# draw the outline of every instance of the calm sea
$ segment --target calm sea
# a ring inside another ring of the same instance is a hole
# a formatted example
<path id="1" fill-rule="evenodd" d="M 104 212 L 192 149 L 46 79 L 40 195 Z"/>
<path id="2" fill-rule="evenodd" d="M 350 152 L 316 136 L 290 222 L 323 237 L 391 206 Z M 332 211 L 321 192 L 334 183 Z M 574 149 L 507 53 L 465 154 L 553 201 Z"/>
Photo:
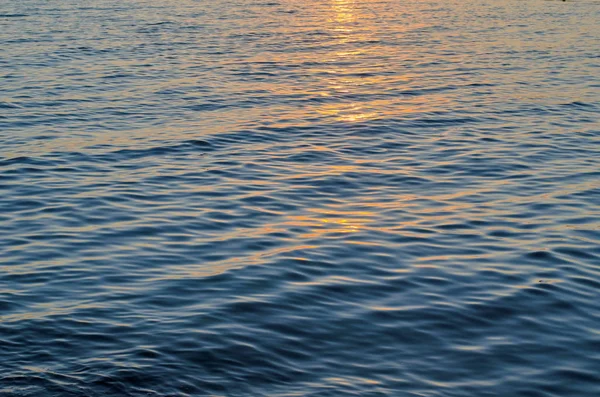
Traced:
<path id="1" fill-rule="evenodd" d="M 173 396 L 276 397 L 598 397 L 600 390 L 600 2 L 592 0 L 554 1 L 532 0 L 3 0 L 0 4 L 0 396 L 110 397 Z"/>

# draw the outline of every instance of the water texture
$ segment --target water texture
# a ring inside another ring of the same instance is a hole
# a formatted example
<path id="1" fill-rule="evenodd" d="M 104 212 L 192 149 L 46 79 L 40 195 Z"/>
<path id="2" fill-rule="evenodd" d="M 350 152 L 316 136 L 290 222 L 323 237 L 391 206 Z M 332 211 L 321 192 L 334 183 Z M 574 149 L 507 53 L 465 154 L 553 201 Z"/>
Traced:
<path id="1" fill-rule="evenodd" d="M 592 1 L 392 0 L 139 0 L 7 0 L 0 5 L 0 396 L 243 396 L 598 397 L 600 393 L 600 3 Z"/>

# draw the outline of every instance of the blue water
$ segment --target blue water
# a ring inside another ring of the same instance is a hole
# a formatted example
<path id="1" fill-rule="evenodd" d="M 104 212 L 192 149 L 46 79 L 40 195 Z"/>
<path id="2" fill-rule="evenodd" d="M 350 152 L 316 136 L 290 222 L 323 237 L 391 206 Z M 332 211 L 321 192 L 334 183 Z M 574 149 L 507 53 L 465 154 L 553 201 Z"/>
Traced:
<path id="1" fill-rule="evenodd" d="M 152 0 L 10 0 L 0 3 L 0 396 L 241 396 L 598 397 L 600 393 L 600 3 L 592 1 L 392 0 Z"/>

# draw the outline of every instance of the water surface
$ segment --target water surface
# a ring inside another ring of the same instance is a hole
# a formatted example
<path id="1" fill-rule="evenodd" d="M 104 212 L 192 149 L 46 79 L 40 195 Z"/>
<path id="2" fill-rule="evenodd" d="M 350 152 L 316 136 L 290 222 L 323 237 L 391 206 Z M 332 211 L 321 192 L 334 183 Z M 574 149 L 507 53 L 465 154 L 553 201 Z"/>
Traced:
<path id="1" fill-rule="evenodd" d="M 2 2 L 0 10 L 0 396 L 253 396 L 590 397 L 600 395 L 600 57 L 600 3 L 592 1 L 285 0 L 143 1 L 22 0 Z"/>

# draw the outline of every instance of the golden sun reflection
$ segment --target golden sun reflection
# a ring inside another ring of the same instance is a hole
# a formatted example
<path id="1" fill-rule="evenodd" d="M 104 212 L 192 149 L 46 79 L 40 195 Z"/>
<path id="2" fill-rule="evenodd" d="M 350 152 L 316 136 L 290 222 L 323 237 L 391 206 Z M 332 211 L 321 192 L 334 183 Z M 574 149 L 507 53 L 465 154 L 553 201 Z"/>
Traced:
<path id="1" fill-rule="evenodd" d="M 309 211 L 313 214 L 289 216 L 284 223 L 286 227 L 298 227 L 308 229 L 307 233 L 300 235 L 299 238 L 323 238 L 332 233 L 355 233 L 360 231 L 373 221 L 374 213 L 366 211 L 328 210 L 315 208 Z"/>
<path id="2" fill-rule="evenodd" d="M 318 94 L 319 96 L 329 98 L 317 111 L 321 115 L 334 120 L 349 123 L 359 122 L 373 119 L 379 116 L 378 104 L 371 103 L 359 98 L 361 93 L 368 92 L 368 87 L 379 82 L 375 74 L 369 73 L 370 66 L 368 62 L 373 52 L 378 47 L 364 44 L 372 42 L 372 29 L 365 25 L 369 19 L 363 19 L 356 0 L 331 0 L 331 15 L 327 21 L 328 28 L 333 34 L 333 41 L 329 43 L 332 50 L 329 55 L 325 55 L 323 61 L 327 68 L 321 71 L 327 76 L 323 81 L 323 89 Z"/>
<path id="3" fill-rule="evenodd" d="M 335 12 L 334 16 L 334 20 L 339 23 L 346 23 L 353 22 L 357 19 L 356 14 L 356 0 L 332 0 L 332 7 Z"/>

